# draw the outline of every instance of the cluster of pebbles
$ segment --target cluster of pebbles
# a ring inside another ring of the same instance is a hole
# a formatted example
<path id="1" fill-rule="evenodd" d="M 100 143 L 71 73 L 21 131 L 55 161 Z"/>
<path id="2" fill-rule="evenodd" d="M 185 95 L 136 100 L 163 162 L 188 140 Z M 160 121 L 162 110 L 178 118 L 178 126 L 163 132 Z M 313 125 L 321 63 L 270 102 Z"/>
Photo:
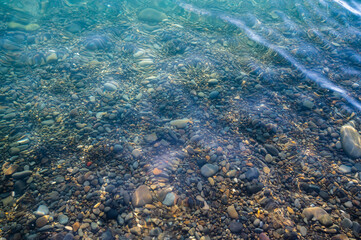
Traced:
<path id="1" fill-rule="evenodd" d="M 72 6 L 71 17 L 60 11 L 48 21 L 28 22 L 11 20 L 3 28 L 0 44 L 1 57 L 0 122 L 1 176 L 0 213 L 1 239 L 55 239 L 60 240 L 83 239 L 303 239 L 328 239 L 339 240 L 360 238 L 361 202 L 361 135 L 361 120 L 341 97 L 318 87 L 310 81 L 299 82 L 299 74 L 289 66 L 280 64 L 274 71 L 279 77 L 276 83 L 259 76 L 259 69 L 248 51 L 251 46 L 245 44 L 247 37 L 221 22 L 214 22 L 160 1 L 152 1 L 145 6 L 137 1 L 125 1 L 116 18 L 108 19 L 106 14 L 92 12 L 83 7 Z M 231 30 L 232 40 L 226 33 Z M 94 19 L 86 18 L 91 13 Z"/>

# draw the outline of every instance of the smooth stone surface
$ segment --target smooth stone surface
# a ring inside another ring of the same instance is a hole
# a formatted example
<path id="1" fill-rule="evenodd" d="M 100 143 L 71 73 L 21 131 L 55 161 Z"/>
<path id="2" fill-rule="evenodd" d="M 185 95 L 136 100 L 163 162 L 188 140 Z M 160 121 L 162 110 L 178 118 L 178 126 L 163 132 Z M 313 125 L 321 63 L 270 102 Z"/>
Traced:
<path id="1" fill-rule="evenodd" d="M 343 149 L 346 153 L 346 154 L 352 158 L 357 158 L 361 157 L 361 136 L 353 126 L 351 126 L 352 122 L 351 124 L 347 124 L 341 127 L 341 142 Z"/>
<path id="2" fill-rule="evenodd" d="M 353 224 L 351 220 L 347 218 L 346 218 L 341 221 L 341 225 L 342 227 L 347 229 L 351 229 Z"/>
<path id="3" fill-rule="evenodd" d="M 302 236 L 306 236 L 307 234 L 307 228 L 303 226 L 300 227 L 300 232 Z"/>
<path id="4" fill-rule="evenodd" d="M 138 13 L 138 19 L 145 22 L 152 24 L 155 24 L 160 22 L 167 18 L 166 14 L 163 13 L 154 9 L 150 8 L 146 8 Z"/>
<path id="5" fill-rule="evenodd" d="M 152 203 L 153 199 L 151 193 L 146 185 L 142 185 L 137 188 L 132 197 L 132 202 L 133 206 L 137 207 L 141 207 L 145 205 L 145 204 L 149 204 Z"/>
<path id="6" fill-rule="evenodd" d="M 49 214 L 49 210 L 47 206 L 43 205 L 39 205 L 38 209 L 33 213 L 36 215 L 41 215 L 39 216 L 47 215 Z"/>
<path id="7" fill-rule="evenodd" d="M 346 174 L 351 172 L 351 167 L 349 166 L 344 165 L 340 165 L 339 168 L 339 169 L 341 172 Z"/>
<path id="8" fill-rule="evenodd" d="M 242 231 L 243 227 L 242 223 L 241 222 L 233 221 L 229 224 L 229 228 L 232 233 L 238 233 Z"/>
<path id="9" fill-rule="evenodd" d="M 116 91 L 118 87 L 117 87 L 115 83 L 109 82 L 108 82 L 104 84 L 104 89 L 108 91 Z"/>
<path id="10" fill-rule="evenodd" d="M 43 216 L 39 218 L 36 220 L 36 227 L 39 228 L 43 227 L 44 226 L 48 223 L 48 216 Z"/>
<path id="11" fill-rule="evenodd" d="M 317 219 L 322 225 L 326 226 L 330 226 L 333 224 L 332 221 L 331 217 L 325 210 L 320 207 L 311 207 L 303 210 L 302 214 L 308 219 L 306 220 L 310 220 L 313 218 Z"/>
<path id="12" fill-rule="evenodd" d="M 175 126 L 177 128 L 185 128 L 190 120 L 188 119 L 177 119 L 179 120 L 174 120 L 170 122 L 171 127 L 172 126 Z"/>
<path id="13" fill-rule="evenodd" d="M 47 120 L 40 122 L 44 125 L 49 125 L 47 126 L 52 125 L 55 123 L 54 120 L 50 119 L 51 120 Z"/>
<path id="14" fill-rule="evenodd" d="M 210 177 L 216 174 L 219 169 L 219 167 L 215 165 L 207 163 L 208 164 L 203 165 L 201 169 L 201 174 L 205 177 Z"/>
<path id="15" fill-rule="evenodd" d="M 209 94 L 209 98 L 211 99 L 215 99 L 219 97 L 220 93 L 219 91 L 213 91 Z"/>
<path id="16" fill-rule="evenodd" d="M 239 216 L 238 213 L 233 205 L 229 206 L 229 208 L 228 206 L 227 211 L 230 217 L 234 219 L 238 219 Z"/>
<path id="17" fill-rule="evenodd" d="M 175 194 L 173 192 L 169 192 L 171 193 L 168 193 L 162 203 L 167 206 L 171 206 L 174 204 L 175 198 Z"/>
<path id="18" fill-rule="evenodd" d="M 58 219 L 59 223 L 63 225 L 67 224 L 69 219 L 66 215 L 62 214 L 61 213 L 58 217 Z"/>
<path id="19" fill-rule="evenodd" d="M 252 181 L 250 180 L 256 179 L 258 178 L 260 174 L 257 168 L 253 167 L 255 168 L 252 168 L 248 169 L 246 173 L 245 173 L 247 180 Z"/>
<path id="20" fill-rule="evenodd" d="M 28 171 L 30 170 L 27 171 L 17 172 L 12 175 L 13 178 L 16 179 L 23 179 L 31 175 L 32 175 L 32 171 Z"/>

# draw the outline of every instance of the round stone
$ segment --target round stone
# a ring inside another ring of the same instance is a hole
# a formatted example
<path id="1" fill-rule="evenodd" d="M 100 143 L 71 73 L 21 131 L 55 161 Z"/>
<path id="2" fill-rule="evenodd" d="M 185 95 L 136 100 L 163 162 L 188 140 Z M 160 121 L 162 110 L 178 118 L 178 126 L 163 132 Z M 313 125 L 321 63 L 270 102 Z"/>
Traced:
<path id="1" fill-rule="evenodd" d="M 203 165 L 201 169 L 201 174 L 205 177 L 210 177 L 216 174 L 219 169 L 219 167 L 215 165 L 207 163 L 208 164 Z"/>
<path id="2" fill-rule="evenodd" d="M 145 205 L 145 204 L 149 204 L 152 203 L 153 199 L 150 191 L 148 187 L 144 185 L 142 185 L 137 188 L 132 197 L 132 203 L 134 207 L 141 207 Z"/>

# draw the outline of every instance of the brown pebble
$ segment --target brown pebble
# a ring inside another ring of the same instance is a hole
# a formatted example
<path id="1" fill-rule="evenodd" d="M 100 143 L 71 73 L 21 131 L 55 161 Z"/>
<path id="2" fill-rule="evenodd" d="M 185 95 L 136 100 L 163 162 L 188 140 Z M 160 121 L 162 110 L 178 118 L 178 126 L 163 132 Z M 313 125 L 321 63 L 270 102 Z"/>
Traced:
<path id="1" fill-rule="evenodd" d="M 77 232 L 78 228 L 79 230 L 80 224 L 79 222 L 75 222 L 72 227 L 73 227 L 73 231 L 76 232 Z"/>
<path id="2" fill-rule="evenodd" d="M 270 238 L 264 233 L 262 233 L 259 235 L 259 239 L 262 240 L 270 240 Z"/>
<path id="3" fill-rule="evenodd" d="M 37 219 L 36 222 L 36 227 L 40 228 L 44 226 L 48 223 L 48 216 L 46 215 L 44 216 L 43 216 Z"/>
<path id="4" fill-rule="evenodd" d="M 19 165 L 14 164 L 12 165 L 4 171 L 4 175 L 7 176 L 11 175 L 17 170 L 18 166 Z"/>
<path id="5" fill-rule="evenodd" d="M 88 186 L 85 186 L 84 189 L 85 192 L 87 193 L 90 189 L 92 187 Z"/>

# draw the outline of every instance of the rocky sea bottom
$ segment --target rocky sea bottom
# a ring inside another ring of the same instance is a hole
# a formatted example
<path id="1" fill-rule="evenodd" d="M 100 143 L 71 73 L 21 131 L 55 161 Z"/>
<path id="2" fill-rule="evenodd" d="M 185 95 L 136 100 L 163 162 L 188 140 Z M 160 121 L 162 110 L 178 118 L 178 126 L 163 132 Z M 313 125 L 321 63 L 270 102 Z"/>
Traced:
<path id="1" fill-rule="evenodd" d="M 358 113 L 341 95 L 319 86 L 273 49 L 262 46 L 228 23 L 189 13 L 177 8 L 171 12 L 156 6 L 135 12 L 131 5 L 123 5 L 120 13 L 109 13 L 113 18 L 95 15 L 93 20 L 86 17 L 95 13 L 86 10 L 74 11 L 72 19 L 60 11 L 50 18 L 34 23 L 10 19 L 0 26 L 5 33 L 1 36 L 0 140 L 1 157 L 0 226 L 2 239 L 105 239 L 325 239 L 342 240 L 360 238 L 361 174 L 361 120 Z M 324 68 L 333 81 L 355 96 L 359 91 L 358 78 L 340 81 L 345 76 L 333 75 Z"/>

